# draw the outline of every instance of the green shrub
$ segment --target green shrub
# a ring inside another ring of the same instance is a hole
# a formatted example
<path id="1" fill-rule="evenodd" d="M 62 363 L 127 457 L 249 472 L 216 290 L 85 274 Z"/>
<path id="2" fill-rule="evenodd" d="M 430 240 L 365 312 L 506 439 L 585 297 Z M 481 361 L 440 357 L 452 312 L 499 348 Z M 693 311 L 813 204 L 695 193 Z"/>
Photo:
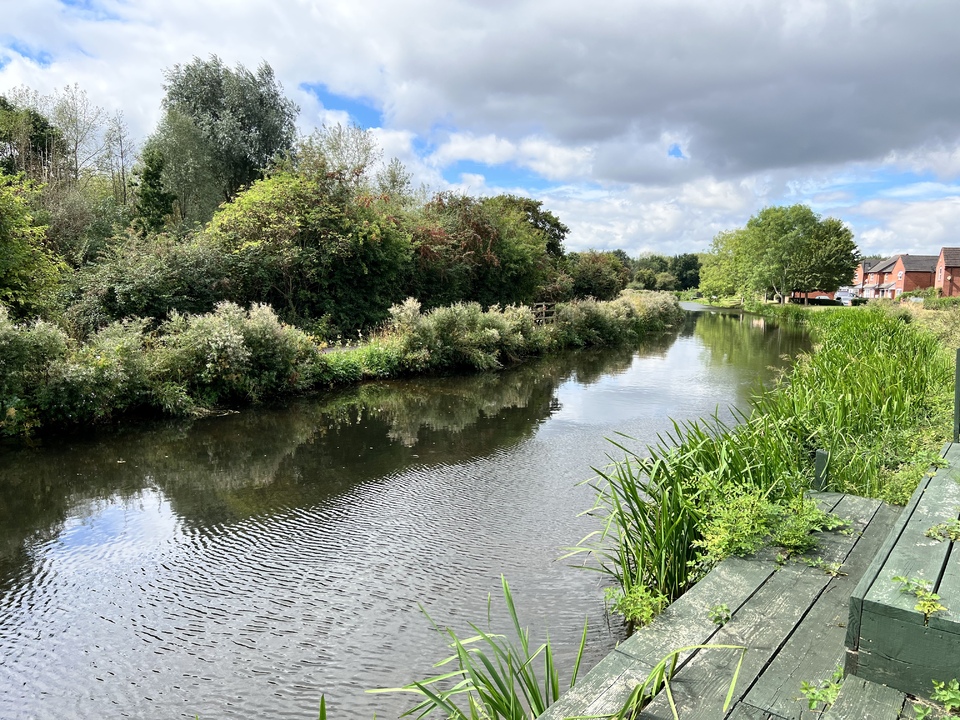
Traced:
<path id="1" fill-rule="evenodd" d="M 209 406 L 238 401 L 260 401 L 271 396 L 305 389 L 315 382 L 318 374 L 318 349 L 305 333 L 280 322 L 272 310 L 266 305 L 254 305 L 247 313 L 232 303 L 219 303 L 213 313 L 191 316 L 175 313 L 160 329 L 156 359 L 156 373 L 159 378 L 182 385 L 199 405 Z"/>
<path id="2" fill-rule="evenodd" d="M 67 336 L 54 325 L 41 321 L 19 325 L 14 323 L 5 307 L 0 303 L 0 432 L 10 435 L 28 432 L 40 422 L 32 399 L 38 388 L 45 379 L 45 369 L 50 363 L 64 358 L 68 352 L 69 342 Z"/>
<path id="3" fill-rule="evenodd" d="M 117 413 L 150 403 L 150 375 L 148 357 L 144 351 L 146 320 L 125 320 L 108 325 L 93 336 L 88 343 L 73 350 L 65 357 L 55 359 L 47 365 L 43 381 L 36 390 L 35 399 L 37 411 L 47 424 L 66 425 L 93 422 L 111 417 Z"/>

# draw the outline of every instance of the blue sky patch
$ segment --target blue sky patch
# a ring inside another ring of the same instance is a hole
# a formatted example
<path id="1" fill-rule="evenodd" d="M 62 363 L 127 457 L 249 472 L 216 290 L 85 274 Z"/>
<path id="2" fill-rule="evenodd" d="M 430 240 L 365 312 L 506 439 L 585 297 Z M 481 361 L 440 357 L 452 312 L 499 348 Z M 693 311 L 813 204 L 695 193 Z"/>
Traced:
<path id="1" fill-rule="evenodd" d="M 123 19 L 119 16 L 106 10 L 98 0 L 59 0 L 60 4 L 72 14 L 79 15 L 87 19 L 98 21 L 118 21 Z"/>
<path id="2" fill-rule="evenodd" d="M 686 159 L 679 144 L 675 143 L 668 148 L 667 155 L 670 157 L 681 159 Z"/>
<path id="3" fill-rule="evenodd" d="M 366 129 L 378 127 L 382 127 L 383 123 L 382 112 L 376 108 L 374 101 L 364 98 L 353 98 L 333 93 L 323 83 L 301 83 L 299 87 L 315 96 L 326 109 L 342 111 L 348 113 L 352 121 L 362 128 Z"/>
<path id="4" fill-rule="evenodd" d="M 481 162 L 466 160 L 462 160 L 451 164 L 443 169 L 442 174 L 446 181 L 452 183 L 460 183 L 461 175 L 466 173 L 480 175 L 485 178 L 487 186 L 506 189 L 521 188 L 534 192 L 548 190 L 557 184 L 547 180 L 532 171 L 510 164 L 489 165 Z"/>
<path id="5" fill-rule="evenodd" d="M 6 48 L 15 52 L 24 58 L 31 61 L 44 68 L 48 67 L 53 62 L 53 57 L 50 52 L 33 47 L 26 43 L 16 38 L 12 38 L 4 44 Z"/>

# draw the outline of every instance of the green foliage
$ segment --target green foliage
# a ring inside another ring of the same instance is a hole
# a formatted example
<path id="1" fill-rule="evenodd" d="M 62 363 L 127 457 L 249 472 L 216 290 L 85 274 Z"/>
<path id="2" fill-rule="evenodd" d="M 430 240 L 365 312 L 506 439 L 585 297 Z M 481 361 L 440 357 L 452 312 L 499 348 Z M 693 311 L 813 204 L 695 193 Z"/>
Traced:
<path id="1" fill-rule="evenodd" d="M 164 189 L 163 174 L 165 163 L 163 154 L 158 143 L 145 147 L 141 157 L 141 166 L 135 172 L 139 178 L 136 195 L 135 211 L 141 222 L 144 230 L 150 232 L 160 232 L 163 228 L 167 217 L 171 214 L 176 196 Z"/>
<path id="2" fill-rule="evenodd" d="M 45 228 L 34 224 L 30 204 L 37 194 L 35 187 L 21 176 L 9 176 L 0 171 L 0 302 L 8 305 L 14 314 L 20 317 L 36 314 L 50 304 L 50 296 L 65 269 L 61 261 L 45 247 Z"/>
<path id="3" fill-rule="evenodd" d="M 606 588 L 605 593 L 605 599 L 613 611 L 621 615 L 631 628 L 639 628 L 648 624 L 664 610 L 669 603 L 669 599 L 664 595 L 644 585 L 633 585 L 626 594 L 618 588 Z"/>
<path id="4" fill-rule="evenodd" d="M 777 297 L 786 298 L 794 291 L 809 292 L 814 290 L 833 291 L 849 280 L 860 257 L 850 230 L 835 218 L 822 219 L 808 207 L 800 204 L 787 207 L 767 207 L 751 218 L 743 229 L 718 234 L 714 239 L 710 252 L 703 256 L 700 281 L 703 294 L 708 297 L 753 293 L 765 294 L 771 289 Z"/>
<path id="5" fill-rule="evenodd" d="M 730 621 L 731 617 L 729 606 L 724 603 L 711 607 L 708 612 L 708 617 L 713 623 L 719 627 L 721 627 Z"/>
<path id="6" fill-rule="evenodd" d="M 838 664 L 830 680 L 825 680 L 815 684 L 804 680 L 801 684 L 801 692 L 808 701 L 809 710 L 816 710 L 819 704 L 823 705 L 822 711 L 826 711 L 836 701 L 843 683 L 844 673 L 842 666 Z"/>
<path id="7" fill-rule="evenodd" d="M 331 331 L 346 332 L 373 325 L 385 319 L 389 307 L 402 298 L 411 254 L 409 237 L 397 219 L 385 213 L 376 199 L 345 204 L 330 196 L 323 184 L 301 176 L 280 173 L 255 184 L 219 210 L 202 237 L 229 256 L 230 298 L 239 303 L 266 302 L 274 306 L 288 321 L 301 323 L 326 318 Z"/>
<path id="8" fill-rule="evenodd" d="M 451 193 L 440 193 L 425 205 L 413 228 L 412 235 L 416 261 L 409 294 L 419 299 L 426 308 L 474 300 L 484 306 L 529 303 L 538 299 L 541 287 L 556 275 L 551 272 L 551 256 L 547 247 L 556 239 L 539 226 L 546 210 L 534 212 L 514 197 L 502 196 L 480 200 Z"/>
<path id="9" fill-rule="evenodd" d="M 837 530 L 845 527 L 848 523 L 834 515 L 820 509 L 815 501 L 798 495 L 788 503 L 780 504 L 776 510 L 771 540 L 773 544 L 792 554 L 804 553 L 816 547 L 816 540 L 812 533 L 827 530 Z"/>
<path id="10" fill-rule="evenodd" d="M 34 400 L 37 414 L 46 423 L 59 426 L 102 421 L 123 412 L 150 404 L 150 374 L 149 359 L 145 352 L 144 321 L 121 321 L 107 326 L 99 331 L 84 345 L 72 348 L 66 356 L 52 361 L 46 367 L 44 381 L 35 391 Z"/>
<path id="11" fill-rule="evenodd" d="M 790 377 L 754 400 L 751 411 L 737 414 L 738 423 L 730 427 L 717 419 L 680 424 L 642 454 L 616 443 L 626 454 L 622 461 L 598 473 L 594 486 L 598 497 L 590 513 L 599 519 L 600 529 L 585 538 L 570 554 L 586 553 L 593 561 L 592 568 L 611 577 L 625 595 L 637 584 L 675 599 L 705 569 L 728 555 L 753 553 L 766 542 L 785 548 L 787 555 L 812 550 L 818 531 L 840 528 L 841 522 L 802 496 L 812 480 L 814 449 L 825 448 L 830 452 L 830 488 L 858 494 L 888 497 L 887 480 L 907 462 L 918 461 L 926 469 L 930 450 L 915 428 L 942 428 L 945 417 L 943 391 L 951 379 L 950 361 L 932 336 L 881 311 L 810 314 L 809 323 L 819 343 L 814 354 L 800 357 Z M 937 611 L 932 604 L 926 604 L 924 613 Z"/>
<path id="12" fill-rule="evenodd" d="M 914 713 L 915 720 L 925 720 L 932 714 L 933 710 L 932 708 L 915 702 L 912 706 Z"/>
<path id="13" fill-rule="evenodd" d="M 113 321 L 127 317 L 141 317 L 161 321 L 173 311 L 184 313 L 201 313 L 211 311 L 217 301 L 222 299 L 227 290 L 228 266 L 225 258 L 211 245 L 192 235 L 180 238 L 168 234 L 140 236 L 132 232 L 114 239 L 114 244 L 103 253 L 100 262 L 86 266 L 75 273 L 70 282 L 73 299 L 65 314 L 65 320 L 75 335 L 82 337 Z"/>
<path id="14" fill-rule="evenodd" d="M 40 321 L 17 326 L 10 317 L 7 309 L 0 305 L 0 433 L 5 435 L 28 434 L 40 423 L 33 397 L 39 387 L 45 380 L 45 367 L 66 357 L 70 341 L 61 330 L 52 324 Z"/>
<path id="15" fill-rule="evenodd" d="M 185 388 L 188 396 L 200 405 L 207 406 L 239 401 L 257 401 L 265 397 L 299 391 L 308 387 L 315 376 L 318 350 L 308 337 L 299 330 L 282 324 L 267 305 L 253 305 L 248 313 L 232 303 L 220 303 L 212 314 L 187 316 L 174 312 L 169 320 L 161 326 L 156 353 L 156 372 L 160 377 L 169 378 Z"/>
<path id="16" fill-rule="evenodd" d="M 924 618 L 924 624 L 926 625 L 930 616 L 938 612 L 946 611 L 948 609 L 940 601 L 940 596 L 933 591 L 933 582 L 922 578 L 909 578 L 905 576 L 894 576 L 893 581 L 901 584 L 901 592 L 912 595 L 918 599 L 914 609 L 923 614 Z"/>
<path id="17" fill-rule="evenodd" d="M 206 61 L 196 57 L 185 65 L 176 65 L 164 72 L 166 94 L 163 102 L 164 108 L 190 120 L 199 133 L 221 193 L 221 200 L 231 199 L 244 186 L 254 182 L 277 154 L 290 149 L 296 134 L 295 120 L 300 108 L 286 97 L 269 64 L 262 62 L 255 73 L 239 64 L 233 69 L 227 68 L 217 56 L 213 55 Z M 195 156 L 164 153 L 171 166 L 186 165 L 197 160 Z"/>
<path id="18" fill-rule="evenodd" d="M 933 700 L 941 703 L 948 712 L 960 711 L 960 683 L 957 679 L 953 679 L 946 683 L 934 680 L 933 682 L 934 690 L 931 696 Z"/>
<path id="19" fill-rule="evenodd" d="M 627 285 L 630 280 L 630 271 L 616 254 L 609 252 L 589 251 L 567 255 L 568 271 L 573 280 L 573 295 L 578 298 L 591 298 L 605 301 L 614 299 Z M 649 289 L 673 289 L 672 287 L 666 288 L 653 287 Z"/>
<path id="20" fill-rule="evenodd" d="M 960 541 L 960 520 L 954 520 L 937 524 L 927 529 L 924 534 L 928 537 L 943 541 L 948 540 L 952 542 Z"/>

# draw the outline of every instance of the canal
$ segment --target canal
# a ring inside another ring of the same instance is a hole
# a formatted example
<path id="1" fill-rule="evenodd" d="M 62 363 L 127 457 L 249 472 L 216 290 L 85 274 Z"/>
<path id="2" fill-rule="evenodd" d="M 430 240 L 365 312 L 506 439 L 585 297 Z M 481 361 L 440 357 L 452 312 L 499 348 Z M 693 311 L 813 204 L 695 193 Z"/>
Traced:
<path id="1" fill-rule="evenodd" d="M 438 623 L 468 635 L 470 622 L 486 627 L 489 595 L 493 628 L 504 627 L 499 591 L 501 573 L 510 581 L 522 619 L 539 643 L 548 634 L 568 673 L 585 618 L 589 624 L 585 669 L 601 659 L 624 634 L 621 625 L 605 616 L 600 578 L 557 559 L 595 526 L 579 514 L 592 505 L 592 491 L 580 483 L 617 453 L 606 437 L 643 446 L 671 429 L 671 419 L 689 420 L 746 405 L 749 397 L 807 345 L 804 336 L 750 315 L 691 311 L 682 327 L 633 348 L 563 354 L 494 374 L 371 383 L 343 393 L 189 422 L 157 423 L 0 448 L 0 718 L 316 718 L 321 692 L 326 694 L 330 718 L 394 718 L 413 703 L 412 696 L 368 694 L 367 689 L 400 685 L 426 676 L 449 649 L 420 608 Z"/>

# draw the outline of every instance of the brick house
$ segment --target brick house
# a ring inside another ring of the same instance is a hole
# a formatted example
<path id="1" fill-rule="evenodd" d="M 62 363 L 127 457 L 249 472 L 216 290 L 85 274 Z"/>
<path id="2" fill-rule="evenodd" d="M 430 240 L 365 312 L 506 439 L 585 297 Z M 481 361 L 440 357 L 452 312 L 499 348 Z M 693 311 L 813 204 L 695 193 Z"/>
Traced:
<path id="1" fill-rule="evenodd" d="M 960 296 L 960 248 L 953 248 L 943 247 L 940 252 L 936 265 L 934 287 L 940 289 L 941 295 L 949 297 Z"/>
<path id="2" fill-rule="evenodd" d="M 934 278 L 939 256 L 901 254 L 878 262 L 865 271 L 866 280 L 862 286 L 862 298 L 894 298 L 906 292 L 934 286 Z"/>

